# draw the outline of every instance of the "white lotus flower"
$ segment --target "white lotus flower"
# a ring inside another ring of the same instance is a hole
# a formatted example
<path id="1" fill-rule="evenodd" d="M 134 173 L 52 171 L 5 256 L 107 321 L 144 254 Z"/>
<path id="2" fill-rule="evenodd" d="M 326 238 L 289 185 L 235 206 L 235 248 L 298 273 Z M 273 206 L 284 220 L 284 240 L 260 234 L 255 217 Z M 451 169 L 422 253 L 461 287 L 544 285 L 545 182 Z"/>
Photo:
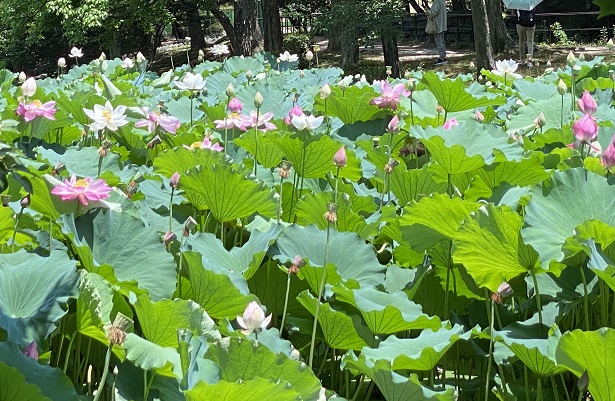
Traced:
<path id="1" fill-rule="evenodd" d="M 287 51 L 284 51 L 286 52 L 280 54 L 279 59 L 281 61 L 291 62 L 295 62 L 298 61 L 299 58 L 297 54 L 291 54 Z"/>
<path id="2" fill-rule="evenodd" d="M 271 320 L 271 314 L 265 318 L 265 314 L 262 308 L 254 300 L 248 304 L 243 314 L 243 317 L 237 316 L 236 319 L 239 325 L 243 328 L 242 333 L 248 335 L 254 331 L 259 331 L 267 327 Z"/>
<path id="3" fill-rule="evenodd" d="M 18 79 L 20 83 L 24 83 L 26 81 L 27 77 L 25 73 L 26 72 L 21 71 L 18 76 Z"/>
<path id="4" fill-rule="evenodd" d="M 127 57 L 127 58 L 124 59 L 122 63 L 122 67 L 125 69 L 130 69 L 134 67 L 134 63 L 132 59 Z"/>
<path id="5" fill-rule="evenodd" d="M 230 53 L 230 51 L 227 45 L 221 44 L 214 44 L 210 50 L 211 54 L 215 56 L 220 56 L 225 55 Z"/>
<path id="6" fill-rule="evenodd" d="M 24 81 L 21 87 L 22 94 L 27 97 L 30 97 L 34 95 L 37 89 L 37 85 L 35 80 L 32 76 Z"/>
<path id="7" fill-rule="evenodd" d="M 98 104 L 94 105 L 93 110 L 83 109 L 87 116 L 94 121 L 94 122 L 88 126 L 94 131 L 98 131 L 106 128 L 112 131 L 116 131 L 120 127 L 128 124 L 125 113 L 126 109 L 126 106 L 121 105 L 114 109 L 110 102 L 108 100 L 104 106 Z"/>
<path id="8" fill-rule="evenodd" d="M 144 55 L 139 51 L 136 56 L 136 60 L 138 63 L 142 63 L 142 62 L 146 61 L 146 59 Z"/>
<path id="9" fill-rule="evenodd" d="M 519 79 L 523 77 L 519 74 L 515 73 L 518 67 L 518 63 L 511 59 L 508 60 L 496 61 L 496 69 L 491 71 L 496 75 L 501 76 L 510 76 Z"/>
<path id="10" fill-rule="evenodd" d="M 303 114 L 299 116 L 293 116 L 292 121 L 293 126 L 299 130 L 313 130 L 319 127 L 322 123 L 324 118 L 323 116 L 317 117 L 313 115 L 308 115 Z"/>
<path id="11" fill-rule="evenodd" d="M 185 76 L 183 77 L 182 81 L 178 81 L 174 82 L 176 87 L 182 90 L 190 90 L 192 91 L 197 90 L 203 90 L 205 87 L 205 81 L 201 74 L 192 74 L 191 72 L 187 72 Z"/>
<path id="12" fill-rule="evenodd" d="M 83 53 L 82 49 L 78 49 L 77 47 L 72 47 L 70 51 L 69 57 L 74 58 L 79 58 L 83 57 Z"/>
<path id="13" fill-rule="evenodd" d="M 57 62 L 58 67 L 63 68 L 67 67 L 66 66 L 66 59 L 64 57 L 60 57 Z"/>

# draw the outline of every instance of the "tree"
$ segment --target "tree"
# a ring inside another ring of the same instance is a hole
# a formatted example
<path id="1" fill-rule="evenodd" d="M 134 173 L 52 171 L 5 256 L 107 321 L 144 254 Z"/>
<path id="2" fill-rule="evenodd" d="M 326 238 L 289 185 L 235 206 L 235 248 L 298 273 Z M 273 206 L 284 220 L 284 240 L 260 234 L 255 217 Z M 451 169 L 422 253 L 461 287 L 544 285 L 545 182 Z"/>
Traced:
<path id="1" fill-rule="evenodd" d="M 222 7 L 226 2 L 220 2 L 210 9 L 213 16 L 220 22 L 228 37 L 235 55 L 251 56 L 263 47 L 263 37 L 258 22 L 258 0 L 238 0 L 234 5 L 234 21 L 231 21 L 230 17 L 222 11 Z"/>
<path id="2" fill-rule="evenodd" d="M 491 34 L 485 0 L 471 0 L 472 17 L 473 23 L 474 36 L 477 40 L 474 41 L 477 58 L 477 67 L 479 71 L 482 69 L 493 69 L 494 65 L 493 51 L 491 43 Z"/>
<path id="3" fill-rule="evenodd" d="M 283 39 L 280 18 L 280 9 L 279 0 L 262 0 L 263 16 L 263 28 L 264 50 L 276 54 L 281 52 Z"/>
<path id="4" fill-rule="evenodd" d="M 504 51 L 512 45 L 513 45 L 513 40 L 508 32 L 505 21 L 503 17 L 503 8 L 501 0 L 485 0 L 490 31 L 490 36 L 493 52 L 500 53 Z"/>

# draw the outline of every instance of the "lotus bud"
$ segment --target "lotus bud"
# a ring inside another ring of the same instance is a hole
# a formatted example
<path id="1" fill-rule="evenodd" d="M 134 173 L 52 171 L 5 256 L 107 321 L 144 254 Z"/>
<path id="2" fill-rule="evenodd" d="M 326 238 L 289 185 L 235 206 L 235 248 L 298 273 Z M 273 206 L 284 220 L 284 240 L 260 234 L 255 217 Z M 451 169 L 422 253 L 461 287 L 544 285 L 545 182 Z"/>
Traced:
<path id="1" fill-rule="evenodd" d="M 543 112 L 540 112 L 540 113 L 536 119 L 534 120 L 534 124 L 538 127 L 542 128 L 546 124 L 546 120 Z"/>
<path id="2" fill-rule="evenodd" d="M 583 373 L 579 378 L 578 382 L 577 383 L 577 387 L 581 393 L 586 391 L 589 385 L 589 376 L 587 370 L 583 372 Z"/>
<path id="3" fill-rule="evenodd" d="M 205 56 L 205 55 L 203 50 L 199 49 L 198 54 L 198 61 L 201 62 L 204 60 Z"/>
<path id="4" fill-rule="evenodd" d="M 191 37 L 187 36 L 184 38 L 186 42 L 190 43 L 191 41 Z"/>
<path id="5" fill-rule="evenodd" d="M 327 212 L 324 215 L 325 220 L 326 220 L 330 223 L 335 223 L 337 220 L 337 215 L 338 205 L 335 203 L 329 203 Z"/>
<path id="6" fill-rule="evenodd" d="M 99 57 L 99 61 L 102 61 L 100 62 L 107 60 L 106 54 L 103 52 L 102 51 Z"/>
<path id="7" fill-rule="evenodd" d="M 251 70 L 248 70 L 246 73 L 246 78 L 249 82 L 253 77 L 253 74 Z"/>
<path id="8" fill-rule="evenodd" d="M 309 61 L 311 61 L 313 59 L 314 55 L 312 52 L 313 51 L 308 50 L 305 55 L 306 59 Z"/>
<path id="9" fill-rule="evenodd" d="M 567 87 L 564 81 L 560 79 L 557 85 L 557 90 L 560 95 L 564 95 L 567 91 Z"/>
<path id="10" fill-rule="evenodd" d="M 513 293 L 514 292 L 510 285 L 506 282 L 502 282 L 495 293 L 491 296 L 492 301 L 496 303 L 501 304 L 502 297 L 503 298 L 510 297 Z"/>
<path id="11" fill-rule="evenodd" d="M 154 148 L 157 145 L 162 143 L 162 141 L 159 135 L 157 135 L 151 139 L 147 144 L 147 148 L 150 149 Z"/>
<path id="12" fill-rule="evenodd" d="M 171 176 L 169 184 L 172 189 L 176 189 L 178 186 L 180 178 L 180 174 L 177 172 L 176 172 Z"/>
<path id="13" fill-rule="evenodd" d="M 254 99 L 254 105 L 257 109 L 261 107 L 263 103 L 264 100 L 262 94 L 261 96 L 260 92 L 257 92 Z"/>
<path id="14" fill-rule="evenodd" d="M 136 59 L 137 63 L 141 63 L 146 61 L 146 59 L 144 55 L 139 51 L 136 56 Z"/>
<path id="15" fill-rule="evenodd" d="M 546 63 L 546 67 L 549 68 L 553 65 L 552 64 L 550 60 L 549 59 Z"/>
<path id="16" fill-rule="evenodd" d="M 25 195 L 20 201 L 20 205 L 22 209 L 29 207 L 31 200 L 31 195 L 29 194 Z"/>
<path id="17" fill-rule="evenodd" d="M 35 341 L 32 341 L 26 348 L 23 353 L 26 357 L 30 358 L 36 361 L 38 361 L 39 356 L 37 348 L 36 343 Z"/>
<path id="18" fill-rule="evenodd" d="M 344 91 L 346 91 L 347 90 L 349 86 L 347 82 L 344 80 L 342 80 L 339 85 L 341 90 Z"/>
<path id="19" fill-rule="evenodd" d="M 66 59 L 64 57 L 60 57 L 57 62 L 58 67 L 61 68 L 65 68 L 66 66 Z"/>
<path id="20" fill-rule="evenodd" d="M 373 145 L 374 148 L 378 148 L 379 144 L 381 138 L 379 137 L 372 137 L 372 141 Z"/>
<path id="21" fill-rule="evenodd" d="M 331 94 L 331 89 L 328 84 L 329 83 L 325 83 L 322 87 L 320 91 L 320 95 L 322 99 L 327 99 Z"/>
<path id="22" fill-rule="evenodd" d="M 580 52 L 578 57 L 579 61 L 585 61 L 585 57 L 584 53 Z"/>
<path id="23" fill-rule="evenodd" d="M 176 234 L 170 231 L 167 231 L 164 236 L 163 239 L 163 241 L 166 247 L 168 247 L 170 243 L 171 243 L 177 239 Z"/>
<path id="24" fill-rule="evenodd" d="M 64 164 L 61 162 L 57 162 L 52 170 L 53 177 L 59 174 L 65 170 L 66 169 Z"/>
<path id="25" fill-rule="evenodd" d="M 572 75 L 574 76 L 578 76 L 579 72 L 580 74 L 581 68 L 581 67 L 577 65 L 576 65 L 572 67 Z"/>
<path id="26" fill-rule="evenodd" d="M 188 237 L 192 229 L 196 227 L 197 225 L 197 223 L 192 216 L 189 216 L 185 223 L 184 227 L 183 234 L 184 237 Z"/>
<path id="27" fill-rule="evenodd" d="M 612 51 L 615 47 L 615 45 L 612 38 L 610 38 L 607 42 L 607 47 L 609 51 Z"/>
<path id="28" fill-rule="evenodd" d="M 411 92 L 414 92 L 416 88 L 416 81 L 414 78 L 410 78 L 407 83 L 406 86 L 407 90 Z"/>
<path id="29" fill-rule="evenodd" d="M 470 69 L 473 70 L 475 69 L 475 65 L 473 61 L 471 61 L 469 65 Z"/>
<path id="30" fill-rule="evenodd" d="M 409 80 L 412 76 L 410 71 L 409 70 L 405 70 L 403 75 L 404 79 Z"/>
<path id="31" fill-rule="evenodd" d="M 475 120 L 482 123 L 484 120 L 484 115 L 478 110 L 476 110 L 475 113 Z"/>
<path id="32" fill-rule="evenodd" d="M 233 97 L 229 103 L 228 106 L 228 110 L 232 113 L 238 113 L 242 111 L 243 107 L 243 105 L 239 99 L 235 97 Z"/>
<path id="33" fill-rule="evenodd" d="M 228 98 L 231 98 L 235 96 L 235 92 L 234 87 L 232 83 L 229 83 L 226 89 L 225 93 Z"/>
<path id="34" fill-rule="evenodd" d="M 400 132 L 399 123 L 399 119 L 397 115 L 395 115 L 391 120 L 388 125 L 387 128 L 388 131 L 393 134 L 396 134 Z"/>
<path id="35" fill-rule="evenodd" d="M 25 82 L 27 78 L 25 72 L 21 71 L 23 72 L 20 72 L 18 76 L 18 80 L 20 83 L 24 83 Z"/>
<path id="36" fill-rule="evenodd" d="M 333 160 L 333 164 L 337 167 L 341 168 L 346 166 L 347 162 L 347 157 L 346 153 L 345 148 L 343 145 L 334 155 Z"/>
<path id="37" fill-rule="evenodd" d="M 588 91 L 584 91 L 582 97 L 578 100 L 578 104 L 579 110 L 586 114 L 593 115 L 596 111 L 597 107 L 597 103 L 596 102 Z"/>
<path id="38" fill-rule="evenodd" d="M 285 179 L 289 177 L 291 166 L 292 168 L 292 163 L 288 161 L 282 161 L 282 163 L 280 164 L 279 177 L 280 175 L 281 179 Z"/>
<path id="39" fill-rule="evenodd" d="M 36 81 L 32 76 L 24 81 L 21 87 L 22 94 L 27 97 L 30 97 L 34 95 L 36 91 L 37 87 Z"/>
<path id="40" fill-rule="evenodd" d="M 482 81 L 483 83 L 485 79 L 483 75 L 482 74 L 478 76 L 478 82 L 482 83 Z"/>
<path id="41" fill-rule="evenodd" d="M 611 142 L 607 148 L 602 154 L 601 160 L 601 164 L 605 167 L 609 169 L 615 167 L 615 143 Z"/>
<path id="42" fill-rule="evenodd" d="M 570 51 L 566 59 L 566 61 L 569 66 L 573 66 L 576 62 L 576 58 L 573 52 L 571 51 Z"/>

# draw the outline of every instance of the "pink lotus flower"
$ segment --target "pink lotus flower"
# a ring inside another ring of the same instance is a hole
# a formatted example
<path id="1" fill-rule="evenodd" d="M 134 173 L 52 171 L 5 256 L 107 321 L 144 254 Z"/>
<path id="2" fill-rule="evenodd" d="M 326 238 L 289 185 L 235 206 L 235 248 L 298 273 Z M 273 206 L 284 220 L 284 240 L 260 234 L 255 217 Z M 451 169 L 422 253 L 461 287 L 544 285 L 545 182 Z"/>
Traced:
<path id="1" fill-rule="evenodd" d="M 135 127 L 144 127 L 146 126 L 149 132 L 154 132 L 158 126 L 162 127 L 165 131 L 170 133 L 175 134 L 177 129 L 179 128 L 181 124 L 177 118 L 166 114 L 153 111 L 148 113 L 147 112 L 147 108 L 144 108 L 144 112 L 147 113 L 147 119 L 143 119 L 135 123 Z"/>
<path id="2" fill-rule="evenodd" d="M 37 348 L 36 342 L 32 341 L 26 348 L 23 353 L 26 357 L 30 358 L 36 361 L 38 361 L 39 355 Z"/>
<path id="3" fill-rule="evenodd" d="M 586 114 L 591 116 L 596 112 L 597 108 L 597 104 L 596 102 L 588 91 L 584 91 L 583 95 L 578 101 L 578 106 L 581 111 Z"/>
<path id="4" fill-rule="evenodd" d="M 242 103 L 238 98 L 234 97 L 229 103 L 228 106 L 228 110 L 233 113 L 239 113 L 241 112 L 243 108 L 243 104 Z"/>
<path id="5" fill-rule="evenodd" d="M 454 118 L 452 118 L 448 120 L 443 124 L 443 128 L 446 130 L 449 130 L 454 127 L 458 125 L 458 123 L 456 119 Z"/>
<path id="6" fill-rule="evenodd" d="M 251 301 L 248 305 L 245 310 L 242 317 L 238 316 L 237 315 L 236 319 L 240 327 L 244 329 L 240 331 L 245 335 L 249 335 L 253 332 L 258 332 L 263 329 L 265 329 L 271 320 L 271 314 L 265 318 L 265 313 L 261 307 L 255 301 Z"/>
<path id="7" fill-rule="evenodd" d="M 209 149 L 213 151 L 220 152 L 224 150 L 222 146 L 217 143 L 212 142 L 210 137 L 209 136 L 205 136 L 204 140 L 201 142 L 196 142 L 192 143 L 189 147 L 185 145 L 184 146 L 185 148 L 190 149 Z"/>
<path id="8" fill-rule="evenodd" d="M 399 84 L 393 87 L 386 81 L 382 80 L 380 83 L 380 96 L 377 97 L 371 100 L 369 104 L 376 105 L 380 108 L 385 108 L 389 107 L 393 110 L 397 110 L 397 106 L 399 105 L 400 95 L 409 96 L 410 92 L 406 91 L 404 84 Z"/>
<path id="9" fill-rule="evenodd" d="M 56 105 L 55 101 L 50 101 L 43 104 L 43 103 L 38 100 L 34 100 L 28 103 L 20 103 L 16 111 L 17 114 L 24 117 L 24 121 L 28 122 L 33 120 L 35 118 L 41 116 L 50 120 L 55 120 L 54 114 L 56 113 L 55 105 Z"/>
<path id="10" fill-rule="evenodd" d="M 106 184 L 105 180 L 99 179 L 93 180 L 89 177 L 82 179 L 77 179 L 74 173 L 69 180 L 66 180 L 51 190 L 51 193 L 58 196 L 63 200 L 72 200 L 78 198 L 82 205 L 88 205 L 88 201 L 98 201 L 109 197 L 109 193 L 113 190 Z"/>
<path id="11" fill-rule="evenodd" d="M 387 129 L 389 132 L 395 134 L 400 132 L 399 123 L 399 119 L 397 115 L 395 115 L 388 124 Z"/>
<path id="12" fill-rule="evenodd" d="M 484 116 L 480 111 L 476 110 L 475 113 L 475 120 L 482 123 L 484 120 Z"/>
<path id="13" fill-rule="evenodd" d="M 288 116 L 284 117 L 284 122 L 289 125 L 293 123 L 292 122 L 293 117 L 299 117 L 303 115 L 304 115 L 302 108 L 298 105 L 296 105 L 289 111 Z"/>
<path id="14" fill-rule="evenodd" d="M 573 130 L 578 141 L 585 143 L 589 143 L 596 140 L 598 127 L 594 119 L 588 114 L 584 114 L 580 119 L 574 122 L 573 126 Z"/>
<path id="15" fill-rule="evenodd" d="M 258 116 L 258 121 L 257 118 L 257 114 L 255 110 L 252 110 L 249 117 L 250 123 L 249 127 L 255 127 L 263 132 L 270 130 L 278 129 L 275 124 L 269 122 L 273 116 L 273 112 L 261 113 Z"/>
<path id="16" fill-rule="evenodd" d="M 615 167 L 615 143 L 611 142 L 603 153 L 601 159 L 601 164 L 605 167 L 609 169 Z"/>
<path id="17" fill-rule="evenodd" d="M 334 155 L 333 160 L 333 164 L 337 167 L 345 167 L 347 163 L 347 157 L 344 146 L 342 146 Z"/>

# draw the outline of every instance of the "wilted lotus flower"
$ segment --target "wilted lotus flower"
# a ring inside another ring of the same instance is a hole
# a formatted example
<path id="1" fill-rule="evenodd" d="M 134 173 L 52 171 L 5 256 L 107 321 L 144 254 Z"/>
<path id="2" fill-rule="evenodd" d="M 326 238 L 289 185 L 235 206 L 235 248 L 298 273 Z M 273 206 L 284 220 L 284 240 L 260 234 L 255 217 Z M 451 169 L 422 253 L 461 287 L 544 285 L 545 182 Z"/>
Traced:
<path id="1" fill-rule="evenodd" d="M 346 166 L 347 162 L 347 157 L 346 153 L 345 148 L 343 145 L 334 155 L 333 160 L 333 164 L 337 167 L 341 168 Z"/>
<path id="2" fill-rule="evenodd" d="M 18 75 L 18 80 L 20 83 L 24 83 L 25 82 L 27 78 L 25 72 L 21 71 Z"/>
<path id="3" fill-rule="evenodd" d="M 183 232 L 183 236 L 186 237 L 190 236 L 189 235 L 191 230 L 196 227 L 198 223 L 196 221 L 192 216 L 189 216 L 187 220 L 186 219 Z"/>
<path id="4" fill-rule="evenodd" d="M 212 55 L 217 57 L 220 56 L 226 55 L 230 53 L 228 46 L 223 44 L 214 44 L 210 50 L 210 52 Z"/>
<path id="5" fill-rule="evenodd" d="M 188 71 L 184 77 L 183 77 L 182 81 L 173 81 L 176 87 L 182 90 L 199 91 L 204 89 L 206 83 L 201 74 L 194 74 Z"/>
<path id="6" fill-rule="evenodd" d="M 65 68 L 66 66 L 66 59 L 64 57 L 60 57 L 57 62 L 58 67 L 61 68 Z"/>
<path id="7" fill-rule="evenodd" d="M 509 297 L 513 294 L 513 290 L 511 287 L 507 282 L 502 282 L 495 293 L 492 294 L 491 299 L 496 303 L 501 304 L 502 297 L 503 298 Z"/>
<path id="8" fill-rule="evenodd" d="M 567 94 L 567 87 L 564 81 L 560 79 L 557 85 L 557 89 L 559 94 L 563 96 L 566 92 Z"/>
<path id="9" fill-rule="evenodd" d="M 163 242 L 167 248 L 169 245 L 169 244 L 176 240 L 177 238 L 176 234 L 170 231 L 167 231 L 163 237 Z"/>
<path id="10" fill-rule="evenodd" d="M 297 54 L 291 54 L 287 51 L 284 51 L 286 52 L 280 54 L 279 59 L 281 61 L 291 62 L 295 62 L 298 61 L 299 58 Z"/>
<path id="11" fill-rule="evenodd" d="M 320 95 L 322 99 L 327 99 L 331 94 L 331 89 L 327 82 L 322 87 L 320 91 Z"/>
<path id="12" fill-rule="evenodd" d="M 323 216 L 326 221 L 330 223 L 334 223 L 337 222 L 337 216 L 338 204 L 336 203 L 330 202 L 332 203 L 328 203 L 327 210 L 327 211 Z"/>
<path id="13" fill-rule="evenodd" d="M 21 87 L 22 94 L 27 97 L 31 97 L 35 94 L 37 87 L 36 81 L 32 76 L 24 81 Z"/>
<path id="14" fill-rule="evenodd" d="M 72 47 L 70 51 L 69 57 L 77 59 L 83 57 L 83 50 L 76 47 Z"/>
<path id="15" fill-rule="evenodd" d="M 274 116 L 273 112 L 268 112 L 263 114 L 257 113 L 254 109 L 250 113 L 249 120 L 250 122 L 249 127 L 255 127 L 263 132 L 276 129 L 277 128 L 275 124 L 268 121 Z"/>
<path id="16" fill-rule="evenodd" d="M 313 115 L 306 115 L 302 113 L 301 115 L 297 116 L 293 116 L 291 121 L 294 127 L 299 130 L 314 130 L 319 127 L 322 123 L 324 118 L 323 116 L 316 117 Z"/>
<path id="17" fill-rule="evenodd" d="M 143 115 L 147 118 L 139 121 L 135 123 L 135 127 L 147 127 L 150 133 L 155 131 L 158 126 L 159 126 L 167 132 L 174 134 L 181 124 L 179 120 L 175 117 L 162 113 L 155 111 L 148 112 L 148 108 L 144 106 L 143 111 Z"/>
<path id="18" fill-rule="evenodd" d="M 452 118 L 448 120 L 443 124 L 443 128 L 446 130 L 449 130 L 454 127 L 458 125 L 458 123 L 456 119 L 454 118 Z"/>
<path id="19" fill-rule="evenodd" d="M 134 67 L 134 63 L 132 59 L 127 57 L 123 60 L 122 65 L 122 67 L 125 69 L 130 69 Z"/>
<path id="20" fill-rule="evenodd" d="M 475 120 L 482 123 L 484 120 L 484 116 L 479 110 L 475 110 Z"/>
<path id="21" fill-rule="evenodd" d="M 399 119 L 397 115 L 394 115 L 394 116 L 391 120 L 387 126 L 387 131 L 393 134 L 396 134 L 400 132 L 399 123 Z"/>
<path id="22" fill-rule="evenodd" d="M 116 131 L 120 127 L 129 124 L 125 114 L 126 106 L 121 105 L 114 109 L 110 102 L 107 100 L 104 106 L 98 104 L 94 105 L 92 110 L 83 108 L 83 110 L 87 116 L 91 118 L 94 122 L 88 126 L 94 131 L 98 131 L 106 128 L 112 131 Z"/>
<path id="23" fill-rule="evenodd" d="M 131 319 L 120 312 L 118 312 L 112 324 L 105 327 L 107 334 L 107 338 L 112 345 L 123 345 L 127 335 L 127 329 L 134 323 Z"/>
<path id="24" fill-rule="evenodd" d="M 251 301 L 248 305 L 245 310 L 242 317 L 237 315 L 236 319 L 240 327 L 244 329 L 240 331 L 245 335 L 249 335 L 253 332 L 258 332 L 267 327 L 271 320 L 271 314 L 265 318 L 265 313 L 261 307 L 255 301 Z"/>
<path id="25" fill-rule="evenodd" d="M 584 91 L 583 95 L 578 101 L 578 107 L 582 112 L 591 116 L 596 112 L 597 108 L 597 104 L 596 102 L 588 91 Z"/>
<path id="26" fill-rule="evenodd" d="M 51 190 L 51 193 L 59 197 L 64 201 L 68 200 L 79 199 L 80 203 L 84 205 L 88 205 L 88 201 L 99 201 L 103 199 L 109 198 L 109 194 L 112 190 L 103 179 L 92 180 L 89 176 L 83 179 L 77 179 L 74 173 L 69 180 L 66 180 Z"/>
<path id="27" fill-rule="evenodd" d="M 515 73 L 518 67 L 518 63 L 511 59 L 508 60 L 496 61 L 496 69 L 491 71 L 496 75 L 501 76 L 507 77 L 505 76 L 510 76 L 518 79 L 523 77 L 519 74 Z"/>

